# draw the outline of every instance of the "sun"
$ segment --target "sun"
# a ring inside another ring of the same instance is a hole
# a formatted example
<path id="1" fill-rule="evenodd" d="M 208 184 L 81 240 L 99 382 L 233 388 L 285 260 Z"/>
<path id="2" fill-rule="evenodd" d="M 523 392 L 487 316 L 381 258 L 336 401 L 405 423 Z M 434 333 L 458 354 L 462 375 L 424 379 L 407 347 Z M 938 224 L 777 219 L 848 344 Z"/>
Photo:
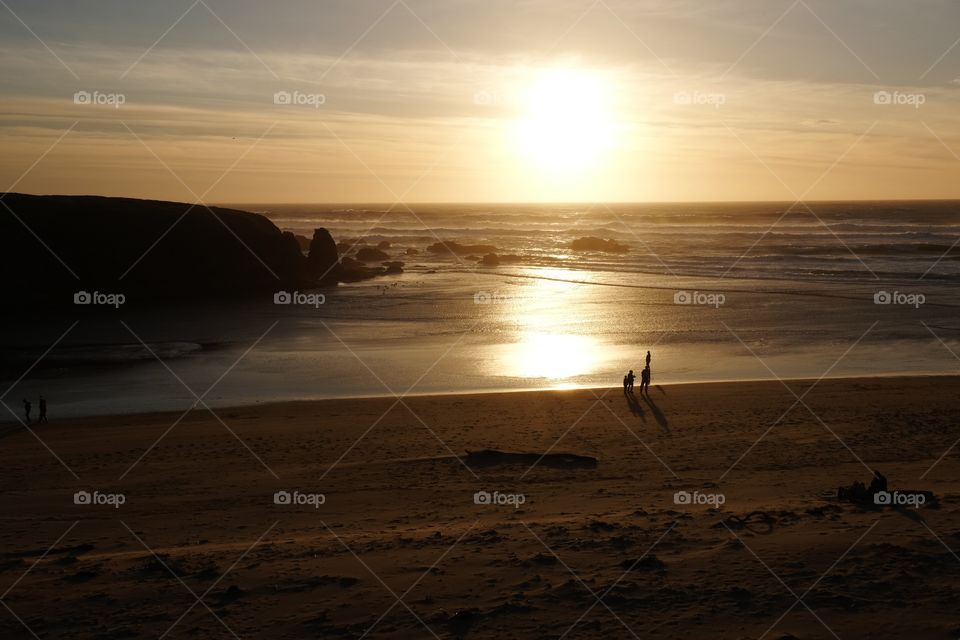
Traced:
<path id="1" fill-rule="evenodd" d="M 553 68 L 539 72 L 525 92 L 525 113 L 516 123 L 513 137 L 520 153 L 533 167 L 550 173 L 564 175 L 582 171 L 597 166 L 610 151 L 615 141 L 616 119 L 614 114 L 611 83 L 599 72 L 574 68 Z"/>

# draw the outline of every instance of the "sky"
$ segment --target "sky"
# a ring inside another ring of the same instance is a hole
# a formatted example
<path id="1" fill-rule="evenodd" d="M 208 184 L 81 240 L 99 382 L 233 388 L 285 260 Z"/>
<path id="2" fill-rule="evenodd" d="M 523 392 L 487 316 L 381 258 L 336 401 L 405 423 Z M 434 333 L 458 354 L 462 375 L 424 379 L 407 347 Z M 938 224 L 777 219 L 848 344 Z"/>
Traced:
<path id="1" fill-rule="evenodd" d="M 960 178 L 960 2 L 951 0 L 309 0 L 1 0 L 0 10 L 0 190 L 34 193 L 93 194 L 211 203 L 430 202 L 575 202 L 959 198 Z"/>

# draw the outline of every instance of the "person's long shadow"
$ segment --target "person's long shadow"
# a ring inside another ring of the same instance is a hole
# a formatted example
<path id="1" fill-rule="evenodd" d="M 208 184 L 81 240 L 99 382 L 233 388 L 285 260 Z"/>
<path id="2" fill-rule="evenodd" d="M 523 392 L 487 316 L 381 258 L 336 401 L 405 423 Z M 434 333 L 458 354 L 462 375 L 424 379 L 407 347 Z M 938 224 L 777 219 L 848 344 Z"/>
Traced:
<path id="1" fill-rule="evenodd" d="M 646 414 L 636 397 L 633 393 L 625 393 L 624 395 L 626 399 L 628 407 L 633 415 L 640 417 L 646 423 Z"/>
<path id="2" fill-rule="evenodd" d="M 645 394 L 641 394 L 644 399 L 649 406 L 650 409 L 661 428 L 668 432 L 670 431 L 668 421 L 666 417 L 649 395 L 649 393 Z"/>

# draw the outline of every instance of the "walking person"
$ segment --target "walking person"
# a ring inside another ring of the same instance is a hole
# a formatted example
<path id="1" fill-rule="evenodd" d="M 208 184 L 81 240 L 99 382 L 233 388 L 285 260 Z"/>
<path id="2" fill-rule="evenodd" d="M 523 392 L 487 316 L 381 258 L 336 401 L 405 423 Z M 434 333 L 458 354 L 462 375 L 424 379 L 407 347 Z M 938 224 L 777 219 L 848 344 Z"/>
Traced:
<path id="1" fill-rule="evenodd" d="M 31 421 L 31 408 L 32 406 L 29 400 L 23 398 L 24 411 L 26 424 L 30 425 Z"/>
<path id="2" fill-rule="evenodd" d="M 47 405 L 45 397 L 41 395 L 38 402 L 39 414 L 37 424 L 48 423 L 47 414 Z"/>

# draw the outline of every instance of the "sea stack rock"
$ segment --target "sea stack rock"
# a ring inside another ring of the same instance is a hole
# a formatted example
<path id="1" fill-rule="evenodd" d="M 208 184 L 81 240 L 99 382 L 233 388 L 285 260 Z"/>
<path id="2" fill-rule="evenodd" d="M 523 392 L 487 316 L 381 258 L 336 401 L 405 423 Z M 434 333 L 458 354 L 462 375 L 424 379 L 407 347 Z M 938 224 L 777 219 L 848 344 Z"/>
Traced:
<path id="1" fill-rule="evenodd" d="M 306 269 L 308 278 L 317 279 L 321 283 L 336 283 L 340 274 L 340 267 L 339 256 L 336 244 L 328 230 L 324 228 L 317 228 L 314 232 L 309 251 Z"/>
<path id="2" fill-rule="evenodd" d="M 379 249 L 371 247 L 362 247 L 357 252 L 355 256 L 356 259 L 362 262 L 374 262 L 387 260 L 391 257 L 386 253 Z"/>

